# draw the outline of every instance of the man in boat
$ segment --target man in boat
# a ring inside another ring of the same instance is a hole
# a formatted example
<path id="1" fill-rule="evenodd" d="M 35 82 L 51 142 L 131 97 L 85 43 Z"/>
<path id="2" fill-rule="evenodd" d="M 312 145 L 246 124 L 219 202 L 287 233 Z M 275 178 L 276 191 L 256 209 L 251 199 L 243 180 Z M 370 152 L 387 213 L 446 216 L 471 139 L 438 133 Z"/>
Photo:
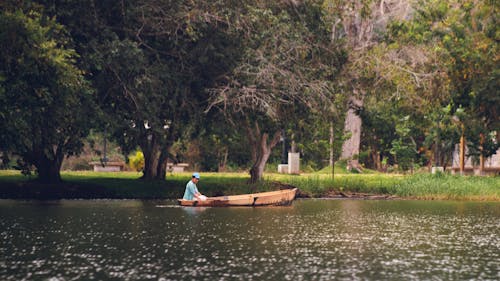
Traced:
<path id="1" fill-rule="evenodd" d="M 192 174 L 192 179 L 187 183 L 185 191 L 183 198 L 185 200 L 198 200 L 205 201 L 207 197 L 201 194 L 198 190 L 196 185 L 199 181 L 200 177 L 199 173 L 196 172 Z"/>

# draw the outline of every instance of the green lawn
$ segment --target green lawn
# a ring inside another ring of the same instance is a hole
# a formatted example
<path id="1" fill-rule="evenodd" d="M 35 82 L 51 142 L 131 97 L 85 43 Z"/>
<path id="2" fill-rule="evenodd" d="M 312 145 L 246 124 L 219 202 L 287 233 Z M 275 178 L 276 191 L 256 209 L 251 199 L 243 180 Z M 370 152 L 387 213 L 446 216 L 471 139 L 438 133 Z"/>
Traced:
<path id="1" fill-rule="evenodd" d="M 252 185 L 246 184 L 250 176 L 246 173 L 201 173 L 201 180 L 198 185 L 201 192 L 209 196 L 240 194 L 255 191 L 265 191 L 279 188 L 279 184 L 285 184 L 298 187 L 302 196 L 317 197 L 323 197 L 332 192 L 355 193 L 361 193 L 396 196 L 406 198 L 458 200 L 477 200 L 500 201 L 500 177 L 489 177 L 455 176 L 444 174 L 433 175 L 427 174 L 405 175 L 373 173 L 365 174 L 350 174 L 342 173 L 336 174 L 334 180 L 328 173 L 321 173 L 294 175 L 287 175 L 272 173 L 266 173 L 263 183 Z M 63 184 L 57 185 L 43 185 L 35 183 L 30 178 L 20 175 L 18 171 L 4 170 L 0 172 L 0 197 L 5 198 L 144 198 L 178 198 L 182 196 L 185 185 L 190 178 L 190 173 L 168 174 L 166 181 L 146 181 L 137 179 L 142 175 L 136 172 L 118 172 L 114 173 L 86 171 L 76 172 L 62 171 Z"/>

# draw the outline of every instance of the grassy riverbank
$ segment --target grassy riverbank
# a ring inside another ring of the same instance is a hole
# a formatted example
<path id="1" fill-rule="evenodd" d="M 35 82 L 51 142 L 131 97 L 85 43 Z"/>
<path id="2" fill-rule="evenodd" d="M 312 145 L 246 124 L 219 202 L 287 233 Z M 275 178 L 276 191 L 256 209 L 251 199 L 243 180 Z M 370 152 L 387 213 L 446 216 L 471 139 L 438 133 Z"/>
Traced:
<path id="1" fill-rule="evenodd" d="M 209 196 L 238 194 L 276 189 L 279 183 L 299 187 L 301 197 L 327 197 L 333 194 L 366 194 L 390 196 L 405 198 L 427 199 L 500 201 L 500 177 L 465 177 L 442 174 L 434 175 L 427 174 L 407 175 L 377 174 L 337 174 L 333 181 L 330 175 L 320 173 L 297 175 L 266 174 L 264 183 L 251 186 L 246 183 L 249 177 L 246 173 L 202 173 L 202 179 L 199 184 L 199 189 Z M 139 180 L 141 173 L 129 172 L 110 173 L 88 172 L 62 172 L 63 183 L 58 185 L 48 185 L 38 184 L 14 171 L 0 171 L 0 198 L 44 199 L 57 198 L 139 198 L 143 199 L 164 198 L 181 198 L 186 183 L 190 178 L 190 173 L 176 174 L 169 174 L 165 182 Z"/>
<path id="2" fill-rule="evenodd" d="M 443 174 L 434 175 L 430 174 L 402 175 L 373 174 L 369 175 L 354 174 L 338 175 L 332 181 L 331 176 L 317 175 L 312 175 L 307 177 L 285 178 L 277 180 L 299 187 L 302 192 L 306 193 L 312 197 L 323 197 L 330 192 L 361 193 L 396 196 L 403 198 L 407 198 L 441 200 L 473 200 L 500 201 L 500 177 L 466 177 Z"/>

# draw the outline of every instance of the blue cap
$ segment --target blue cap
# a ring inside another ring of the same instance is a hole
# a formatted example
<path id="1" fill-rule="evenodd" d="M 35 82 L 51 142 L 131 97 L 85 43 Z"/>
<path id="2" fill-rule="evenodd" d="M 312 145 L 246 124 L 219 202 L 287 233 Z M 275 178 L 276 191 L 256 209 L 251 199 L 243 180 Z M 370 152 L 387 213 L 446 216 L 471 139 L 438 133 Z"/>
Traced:
<path id="1" fill-rule="evenodd" d="M 195 178 L 200 179 L 200 177 L 199 173 L 195 172 L 196 173 L 193 173 L 192 177 Z"/>

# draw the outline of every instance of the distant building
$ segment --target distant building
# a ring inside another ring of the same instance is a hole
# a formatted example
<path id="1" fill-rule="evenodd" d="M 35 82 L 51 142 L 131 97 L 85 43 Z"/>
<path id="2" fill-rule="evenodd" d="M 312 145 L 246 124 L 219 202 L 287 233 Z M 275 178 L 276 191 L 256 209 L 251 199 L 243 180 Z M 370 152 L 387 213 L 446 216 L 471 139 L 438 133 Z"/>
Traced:
<path id="1" fill-rule="evenodd" d="M 484 169 L 483 171 L 484 175 L 500 175 L 500 149 L 498 149 L 495 154 L 489 157 L 484 159 Z M 470 175 L 479 175 L 480 171 L 479 170 L 479 163 L 474 163 L 472 157 L 467 157 L 468 153 L 468 149 L 466 145 L 465 152 L 465 162 L 464 173 Z M 451 170 L 452 174 L 456 174 L 460 172 L 460 155 L 459 144 L 456 144 L 453 152 L 452 159 L 452 165 Z"/>

